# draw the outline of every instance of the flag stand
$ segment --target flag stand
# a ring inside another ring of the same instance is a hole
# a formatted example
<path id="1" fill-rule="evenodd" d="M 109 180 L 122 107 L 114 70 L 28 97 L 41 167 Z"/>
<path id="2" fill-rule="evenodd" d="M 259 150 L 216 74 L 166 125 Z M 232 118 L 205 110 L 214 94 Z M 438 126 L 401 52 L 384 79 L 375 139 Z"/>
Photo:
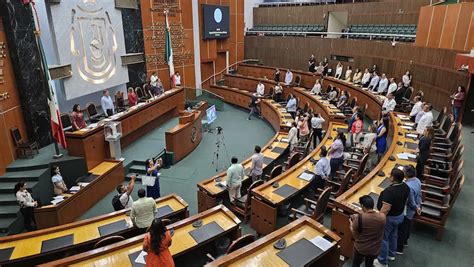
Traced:
<path id="1" fill-rule="evenodd" d="M 53 158 L 56 159 L 60 158 L 64 155 L 61 153 L 60 152 L 59 147 L 57 142 L 55 138 L 53 138 L 54 142 L 55 151 L 55 155 L 53 155 Z"/>

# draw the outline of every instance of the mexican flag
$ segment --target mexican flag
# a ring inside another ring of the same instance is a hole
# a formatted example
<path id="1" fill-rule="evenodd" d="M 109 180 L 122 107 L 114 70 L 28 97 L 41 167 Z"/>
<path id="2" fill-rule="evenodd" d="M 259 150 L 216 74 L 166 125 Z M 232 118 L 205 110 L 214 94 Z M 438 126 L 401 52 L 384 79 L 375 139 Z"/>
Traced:
<path id="1" fill-rule="evenodd" d="M 171 78 L 174 74 L 173 52 L 172 48 L 171 37 L 170 29 L 169 25 L 167 12 L 165 12 L 166 27 L 165 36 L 165 59 L 169 67 L 169 74 Z"/>

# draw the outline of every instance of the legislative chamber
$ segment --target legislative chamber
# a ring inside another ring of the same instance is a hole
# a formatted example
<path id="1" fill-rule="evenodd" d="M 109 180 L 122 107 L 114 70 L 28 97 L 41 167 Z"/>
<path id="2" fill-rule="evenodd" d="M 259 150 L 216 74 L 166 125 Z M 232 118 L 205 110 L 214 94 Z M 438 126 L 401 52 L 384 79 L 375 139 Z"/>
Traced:
<path id="1" fill-rule="evenodd" d="M 144 266 L 151 267 L 238 266 L 327 266 L 331 267 L 390 266 L 473 266 L 473 187 L 469 177 L 471 145 L 474 117 L 474 0 L 116 0 L 18 1 L 0 0 L 0 171 L 0 266 Z"/>

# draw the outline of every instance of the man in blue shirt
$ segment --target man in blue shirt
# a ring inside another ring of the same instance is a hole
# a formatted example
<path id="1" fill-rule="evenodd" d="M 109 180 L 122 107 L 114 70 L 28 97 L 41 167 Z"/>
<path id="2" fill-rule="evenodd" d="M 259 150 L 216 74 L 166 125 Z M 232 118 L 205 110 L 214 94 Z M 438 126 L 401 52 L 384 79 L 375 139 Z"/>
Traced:
<path id="1" fill-rule="evenodd" d="M 294 98 L 293 94 L 290 94 L 290 98 L 287 103 L 286 108 L 288 113 L 290 113 L 293 118 L 294 119 L 295 119 L 297 107 L 297 103 L 296 98 Z"/>
<path id="2" fill-rule="evenodd" d="M 104 90 L 103 93 L 103 95 L 101 99 L 101 106 L 105 116 L 108 117 L 113 115 L 114 113 L 114 104 L 112 99 L 108 90 Z"/>
<path id="3" fill-rule="evenodd" d="M 416 176 L 416 170 L 414 166 L 410 165 L 405 167 L 405 184 L 407 184 L 410 189 L 409 196 L 406 205 L 406 212 L 404 220 L 398 227 L 397 254 L 402 255 L 403 253 L 403 247 L 406 246 L 410 235 L 410 230 L 411 222 L 416 214 L 421 214 L 421 200 L 422 202 L 421 193 L 421 182 Z"/>
<path id="4" fill-rule="evenodd" d="M 315 175 L 315 182 L 316 188 L 324 189 L 327 180 L 330 175 L 331 171 L 330 163 L 328 158 L 327 157 L 327 150 L 325 146 L 321 146 L 320 158 L 316 164 L 314 169 Z"/>

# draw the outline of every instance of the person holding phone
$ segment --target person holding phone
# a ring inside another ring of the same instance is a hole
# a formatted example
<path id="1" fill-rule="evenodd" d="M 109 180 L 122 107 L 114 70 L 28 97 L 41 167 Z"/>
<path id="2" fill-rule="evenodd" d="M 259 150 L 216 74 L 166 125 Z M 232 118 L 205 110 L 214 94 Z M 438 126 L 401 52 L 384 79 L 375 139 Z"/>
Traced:
<path id="1" fill-rule="evenodd" d="M 147 175 L 156 177 L 155 182 L 153 186 L 147 186 L 147 197 L 152 197 L 150 198 L 156 199 L 160 197 L 161 196 L 160 192 L 159 175 L 160 175 L 159 170 L 163 165 L 163 162 L 161 158 L 158 158 L 155 163 L 152 159 L 147 160 L 146 171 Z"/>

